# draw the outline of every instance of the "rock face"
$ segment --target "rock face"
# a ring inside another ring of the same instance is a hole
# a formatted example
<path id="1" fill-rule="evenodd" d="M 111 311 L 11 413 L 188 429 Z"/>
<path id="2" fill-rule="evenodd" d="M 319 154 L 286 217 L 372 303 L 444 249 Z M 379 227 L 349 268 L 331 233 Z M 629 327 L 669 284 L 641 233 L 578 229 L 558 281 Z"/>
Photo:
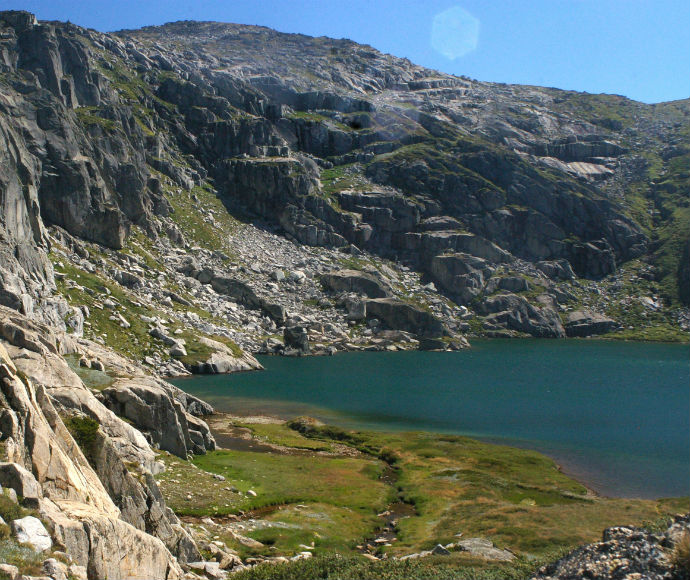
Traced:
<path id="1" fill-rule="evenodd" d="M 4 456 L 0 465 L 0 477 L 4 486 L 11 487 L 37 509 L 54 543 L 61 544 L 77 565 L 86 567 L 89 577 L 130 577 L 175 578 L 183 574 L 173 553 L 182 559 L 198 559 L 198 550 L 177 519 L 166 507 L 151 473 L 161 469 L 144 435 L 103 406 L 70 370 L 59 353 L 70 341 L 63 335 L 60 340 L 49 330 L 8 309 L 0 307 L 2 333 L 0 343 L 0 436 Z M 95 434 L 88 446 L 80 447 L 68 428 L 75 421 L 92 425 Z M 34 354 L 41 356 L 45 364 L 33 370 L 29 362 Z M 27 373 L 18 370 L 16 362 L 20 362 Z M 196 430 L 203 423 L 195 418 Z"/>
<path id="2" fill-rule="evenodd" d="M 614 274 L 622 263 L 649 253 L 649 243 L 624 193 L 634 186 L 662 209 L 658 227 L 674 220 L 673 207 L 684 205 L 688 192 L 673 160 L 688 153 L 678 146 L 686 103 L 657 108 L 612 97 L 591 97 L 597 106 L 583 105 L 583 96 L 553 89 L 489 84 L 439 73 L 343 40 L 319 39 L 230 24 L 188 22 L 104 35 L 68 24 L 38 22 L 28 13 L 2 12 L 0 127 L 0 303 L 64 326 L 68 307 L 50 296 L 54 286 L 45 225 L 63 228 L 68 235 L 121 249 L 133 226 L 183 247 L 186 235 L 175 221 L 170 186 L 183 193 L 212 182 L 226 207 L 255 215 L 302 245 L 358 249 L 398 261 L 430 276 L 445 295 L 464 303 L 472 302 L 494 268 L 517 258 L 537 265 L 552 280 L 576 276 L 597 279 Z M 208 277 L 200 268 L 198 279 L 219 293 L 266 314 L 280 327 L 286 322 L 286 310 L 222 271 Z M 687 301 L 687 243 L 673 232 L 647 258 L 658 264 L 675 297 Z M 390 296 L 389 289 L 364 288 L 326 276 L 323 283 L 374 298 Z M 668 177 L 655 197 L 649 189 L 652 179 L 641 153 L 650 154 Z M 141 285 L 141 275 L 123 271 L 113 278 L 128 288 Z"/>
<path id="3" fill-rule="evenodd" d="M 99 399 L 114 413 L 131 421 L 133 425 L 146 434 L 151 444 L 185 459 L 189 453 L 202 454 L 209 450 L 215 449 L 215 442 L 206 424 L 195 419 L 166 389 L 161 381 L 151 378 L 141 378 L 137 379 L 118 379 L 109 387 L 103 390 Z"/>
<path id="4" fill-rule="evenodd" d="M 429 267 L 429 273 L 435 281 L 461 304 L 466 304 L 481 293 L 488 278 L 492 275 L 494 269 L 487 260 L 464 253 L 455 253 L 434 256 Z"/>
<path id="5" fill-rule="evenodd" d="M 310 351 L 307 328 L 300 326 L 287 326 L 284 331 L 284 340 L 286 347 L 294 349 L 301 354 L 308 354 Z"/>

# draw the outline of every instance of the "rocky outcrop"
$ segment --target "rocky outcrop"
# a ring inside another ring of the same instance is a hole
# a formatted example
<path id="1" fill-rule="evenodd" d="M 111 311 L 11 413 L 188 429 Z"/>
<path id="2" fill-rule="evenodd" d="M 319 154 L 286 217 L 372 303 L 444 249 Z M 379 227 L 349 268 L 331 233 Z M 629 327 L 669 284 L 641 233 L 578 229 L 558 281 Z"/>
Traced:
<path id="1" fill-rule="evenodd" d="M 603 532 L 602 541 L 581 547 L 559 560 L 540 569 L 532 580 L 578 580 L 585 577 L 594 580 L 622 580 L 628 578 L 643 578 L 651 580 L 667 580 L 671 578 L 685 578 L 688 571 L 674 566 L 668 555 L 684 534 L 690 533 L 689 516 L 678 516 L 669 528 L 661 534 L 653 534 L 644 529 L 624 526 L 609 528 Z"/>
<path id="2" fill-rule="evenodd" d="M 578 310 L 568 314 L 565 326 L 566 335 L 570 337 L 583 337 L 608 333 L 621 327 L 615 320 L 601 314 L 583 310 Z"/>
<path id="3" fill-rule="evenodd" d="M 206 424 L 193 418 L 186 410 L 166 389 L 158 379 L 142 378 L 133 379 L 118 379 L 109 387 L 103 390 L 99 397 L 103 404 L 117 415 L 126 418 L 138 429 L 146 434 L 149 443 L 185 459 L 189 453 L 202 454 L 209 450 L 215 449 L 215 442 Z"/>
<path id="4" fill-rule="evenodd" d="M 536 268 L 544 274 L 548 278 L 554 280 L 570 280 L 575 278 L 575 275 L 569 262 L 564 259 L 559 260 L 549 261 L 540 261 L 535 264 Z"/>
<path id="5" fill-rule="evenodd" d="M 143 232 L 183 262 L 181 271 L 231 300 L 270 318 L 277 331 L 289 320 L 285 301 L 239 274 L 226 259 L 220 269 L 186 263 L 187 256 L 228 237 L 209 208 L 199 206 L 201 191 L 212 192 L 230 210 L 281 234 L 298 245 L 369 253 L 425 274 L 449 299 L 471 306 L 498 267 L 518 260 L 535 265 L 553 282 L 582 277 L 598 280 L 615 274 L 620 265 L 649 251 L 647 238 L 624 194 L 631 186 L 648 192 L 652 179 L 639 152 L 651 155 L 672 174 L 669 159 L 685 152 L 676 146 L 684 105 L 656 109 L 621 99 L 597 99 L 594 119 L 582 97 L 553 89 L 499 85 L 445 75 L 349 42 L 304 37 L 220 23 L 187 23 L 107 35 L 62 23 L 41 23 L 28 13 L 5 12 L 0 17 L 0 93 L 0 287 L 0 303 L 81 334 L 88 319 L 51 293 L 55 288 L 45 225 L 62 228 L 61 241 L 100 274 L 99 265 L 85 256 L 79 238 L 117 249 L 128 243 L 129 231 Z M 216 349 L 212 358 L 189 362 L 189 348 L 177 340 L 147 362 L 162 374 L 186 373 L 181 364 L 210 371 L 257 368 L 250 361 Z M 177 289 L 158 288 L 136 257 L 105 273 L 124 288 L 161 302 L 168 299 L 191 308 L 191 300 Z M 687 270 L 676 254 L 685 239 L 660 240 L 674 256 L 663 262 L 664 275 L 683 300 Z M 190 210 L 217 231 L 209 237 L 189 228 Z M 231 40 L 239 36 L 262 44 L 260 55 L 246 43 Z M 397 294 L 396 284 L 379 294 L 363 293 L 374 299 Z M 521 293 L 520 287 L 497 281 L 499 289 Z M 663 253 L 656 249 L 650 260 L 660 260 Z M 659 225 L 674 211 L 664 209 Z"/>
<path id="6" fill-rule="evenodd" d="M 394 298 L 380 298 L 366 300 L 367 312 L 367 318 L 377 319 L 383 322 L 388 328 L 406 331 L 424 337 L 436 337 L 445 336 L 450 334 L 441 321 L 428 312 L 418 307 Z"/>
<path id="7" fill-rule="evenodd" d="M 486 315 L 484 323 L 485 327 L 490 330 L 501 328 L 512 330 L 529 334 L 536 337 L 547 338 L 565 338 L 565 331 L 558 315 L 552 307 L 546 305 L 540 308 L 531 305 L 524 297 L 511 294 L 499 294 L 499 295 L 487 298 L 476 307 L 480 313 Z"/>
<path id="8" fill-rule="evenodd" d="M 461 304 L 467 304 L 483 291 L 486 281 L 492 274 L 495 269 L 487 260 L 464 253 L 453 253 L 434 256 L 428 266 L 428 273 L 438 285 Z"/>
<path id="9" fill-rule="evenodd" d="M 183 560 L 198 558 L 198 550 L 175 516 L 168 510 L 151 474 L 162 469 L 144 436 L 101 404 L 69 368 L 58 353 L 70 340 L 60 341 L 47 329 L 10 310 L 0 308 L 2 315 L 0 350 L 0 436 L 5 462 L 0 464 L 0 480 L 19 493 L 38 510 L 54 542 L 63 547 L 78 565 L 86 567 L 90 577 L 130 577 L 173 578 L 182 575 L 174 554 Z M 214 446 L 205 423 L 189 415 L 186 429 L 190 440 L 197 436 L 199 446 Z M 181 404 L 158 383 L 158 404 L 175 408 L 181 417 L 187 416 Z M 158 425 L 150 432 L 163 436 L 162 441 L 175 440 L 178 432 Z M 33 370 L 34 354 L 45 360 Z M 117 543 L 113 538 L 113 529 L 117 534 Z"/>
<path id="10" fill-rule="evenodd" d="M 160 539 L 146 533 L 120 518 L 121 514 L 83 453 L 62 422 L 43 387 L 35 388 L 29 379 L 21 379 L 4 347 L 0 347 L 1 412 L 0 437 L 4 444 L 6 458 L 11 463 L 28 466 L 35 475 L 38 497 L 31 498 L 48 528 L 54 542 L 62 546 L 78 565 L 86 566 L 90 577 L 128 577 L 175 578 L 181 576 L 181 570 L 175 559 Z M 125 469 L 122 460 L 118 457 L 120 468 Z"/>
<path id="11" fill-rule="evenodd" d="M 325 273 L 320 279 L 325 288 L 334 292 L 350 292 L 373 298 L 382 298 L 390 296 L 391 292 L 385 283 L 377 276 L 371 273 L 357 270 L 342 270 L 338 271 Z"/>
<path id="12" fill-rule="evenodd" d="M 304 326 L 286 326 L 284 332 L 284 343 L 287 348 L 295 350 L 297 354 L 309 354 L 310 348 L 307 329 Z"/>
<path id="13" fill-rule="evenodd" d="M 203 357 L 197 362 L 188 365 L 189 369 L 194 373 L 207 374 L 220 374 L 253 370 L 258 370 L 263 368 L 259 362 L 251 355 L 242 351 L 240 353 L 237 348 L 233 350 L 221 342 L 203 337 L 199 337 L 198 341 L 204 346 L 212 350 L 212 353 L 207 358 Z M 207 414 L 209 413 L 193 413 L 195 414 Z"/>
<path id="14" fill-rule="evenodd" d="M 27 516 L 23 518 L 14 520 L 11 523 L 12 531 L 18 542 L 28 544 L 37 552 L 49 550 L 52 546 L 52 541 L 48 532 L 38 518 L 31 516 Z"/>

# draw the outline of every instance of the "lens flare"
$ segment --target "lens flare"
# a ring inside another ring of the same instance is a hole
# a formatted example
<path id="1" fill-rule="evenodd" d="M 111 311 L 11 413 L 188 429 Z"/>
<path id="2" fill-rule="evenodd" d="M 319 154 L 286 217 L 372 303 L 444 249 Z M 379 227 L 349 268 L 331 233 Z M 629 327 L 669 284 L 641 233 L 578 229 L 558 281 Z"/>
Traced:
<path id="1" fill-rule="evenodd" d="M 479 36 L 480 21 L 460 6 L 455 6 L 435 15 L 433 20 L 431 38 L 431 44 L 433 49 L 449 59 L 454 60 L 471 52 L 477 48 Z"/>

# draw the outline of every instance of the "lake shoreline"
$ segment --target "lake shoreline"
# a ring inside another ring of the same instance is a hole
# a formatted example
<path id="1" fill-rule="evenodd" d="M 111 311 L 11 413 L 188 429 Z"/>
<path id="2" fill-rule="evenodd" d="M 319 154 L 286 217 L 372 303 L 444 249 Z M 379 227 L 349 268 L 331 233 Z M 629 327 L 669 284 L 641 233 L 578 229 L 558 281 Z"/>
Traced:
<path id="1" fill-rule="evenodd" d="M 227 444 L 218 447 L 235 451 L 248 451 L 284 453 L 279 447 L 272 448 L 257 440 L 255 445 L 247 444 L 247 438 L 242 438 L 242 444 L 236 445 L 231 441 L 238 438 L 229 436 L 218 429 L 218 422 L 227 419 L 231 422 L 235 421 L 253 424 L 285 424 L 289 419 L 274 415 L 265 414 L 257 415 L 247 415 L 225 412 L 217 412 L 209 417 L 208 423 L 212 433 L 216 439 Z M 664 499 L 666 498 L 628 496 L 620 495 L 608 495 L 595 489 L 595 484 L 562 464 L 557 457 L 544 452 L 535 446 L 510 444 L 493 438 L 470 437 L 459 433 L 457 435 L 493 445 L 536 451 L 552 460 L 559 472 L 583 486 L 587 491 L 589 496 L 607 499 Z M 444 436 L 444 434 L 431 431 L 424 431 L 430 435 Z M 380 430 L 381 434 L 388 433 Z"/>
<path id="2" fill-rule="evenodd" d="M 602 341 L 510 341 L 478 341 L 474 349 L 455 352 L 349 353 L 333 357 L 308 357 L 302 358 L 262 357 L 265 372 L 233 375 L 205 375 L 176 381 L 180 388 L 211 403 L 218 411 L 241 416 L 264 415 L 289 419 L 305 414 L 341 428 L 387 432 L 420 431 L 439 434 L 457 434 L 502 445 L 536 450 L 557 462 L 565 473 L 570 474 L 603 497 L 622 498 L 680 497 L 686 495 L 690 429 L 686 410 L 690 405 L 687 389 L 690 376 L 686 346 Z"/>

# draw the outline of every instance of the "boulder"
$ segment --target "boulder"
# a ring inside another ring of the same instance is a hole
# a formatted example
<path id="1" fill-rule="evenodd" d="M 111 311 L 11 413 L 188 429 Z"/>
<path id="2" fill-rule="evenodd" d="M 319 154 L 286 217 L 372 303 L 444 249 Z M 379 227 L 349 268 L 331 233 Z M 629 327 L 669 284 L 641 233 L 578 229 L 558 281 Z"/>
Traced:
<path id="1" fill-rule="evenodd" d="M 11 529 L 18 542 L 30 545 L 35 551 L 40 552 L 48 550 L 53 546 L 52 541 L 48 532 L 43 524 L 38 518 L 32 516 L 28 516 L 23 518 L 11 521 Z"/>
<path id="2" fill-rule="evenodd" d="M 438 555 L 447 556 L 451 553 L 447 548 L 440 544 L 437 544 L 431 551 L 432 556 L 433 555 Z"/>
<path id="3" fill-rule="evenodd" d="M 187 356 L 187 352 L 184 345 L 178 342 L 178 343 L 172 346 L 169 350 L 169 355 L 173 357 L 183 357 Z"/>
<path id="4" fill-rule="evenodd" d="M 575 275 L 569 262 L 563 258 L 559 260 L 547 261 L 539 261 L 534 265 L 548 278 L 554 280 L 571 280 L 575 278 Z"/>
<path id="5" fill-rule="evenodd" d="M 570 251 L 571 255 L 569 261 L 572 265 L 572 268 L 578 276 L 593 279 L 600 279 L 616 271 L 616 260 L 614 252 L 607 240 L 602 239 L 593 242 L 581 243 L 576 243 L 571 246 Z"/>
<path id="6" fill-rule="evenodd" d="M 289 326 L 284 328 L 284 342 L 286 347 L 293 348 L 302 353 L 309 353 L 310 349 L 308 337 L 308 332 L 306 328 L 302 326 Z"/>
<path id="7" fill-rule="evenodd" d="M 189 415 L 184 407 L 163 387 L 162 382 L 156 379 L 143 377 L 134 379 L 118 379 L 109 387 L 102 391 L 100 396 L 102 403 L 117 415 L 126 418 L 139 429 L 146 433 L 151 441 L 162 449 L 185 459 L 190 452 L 203 453 L 207 450 L 206 446 L 194 442 L 190 434 Z M 204 432 L 204 440 L 208 441 L 208 450 L 215 449 L 215 443 L 207 426 Z"/>
<path id="8" fill-rule="evenodd" d="M 426 267 L 426 271 L 442 289 L 456 299 L 459 304 L 467 304 L 481 292 L 485 284 L 485 280 L 490 277 L 495 268 L 488 263 L 485 259 L 463 253 L 447 253 L 434 256 Z"/>
<path id="9" fill-rule="evenodd" d="M 457 542 L 456 546 L 459 550 L 467 552 L 472 555 L 480 557 L 488 560 L 501 561 L 510 561 L 515 559 L 515 556 L 509 551 L 496 548 L 490 540 L 483 538 L 471 538 Z"/>
<path id="10" fill-rule="evenodd" d="M 211 355 L 205 355 L 198 360 L 186 364 L 186 366 L 192 373 L 205 374 L 220 374 L 253 370 L 258 370 L 263 368 L 259 362 L 250 354 L 238 349 L 233 349 L 221 342 L 201 336 L 196 340 L 204 346 L 212 349 Z"/>
<path id="11" fill-rule="evenodd" d="M 321 281 L 324 287 L 328 290 L 336 292 L 350 292 L 373 298 L 381 298 L 390 296 L 390 291 L 386 284 L 378 277 L 373 274 L 357 270 L 340 270 L 327 273 L 321 276 Z"/>
<path id="12" fill-rule="evenodd" d="M 530 287 L 528 281 L 524 278 L 516 276 L 509 276 L 500 278 L 496 277 L 492 278 L 487 284 L 485 288 L 485 293 L 490 294 L 498 290 L 504 290 L 511 293 L 528 291 Z"/>
<path id="13" fill-rule="evenodd" d="M 378 319 L 391 329 L 403 330 L 424 337 L 436 337 L 448 335 L 448 331 L 444 324 L 431 313 L 418 307 L 395 298 L 378 298 L 366 301 L 367 317 Z"/>
<path id="14" fill-rule="evenodd" d="M 612 319 L 604 315 L 586 310 L 578 310 L 568 314 L 565 326 L 566 335 L 569 337 L 582 337 L 603 334 L 613 331 L 621 327 L 619 323 Z"/>
<path id="15" fill-rule="evenodd" d="M 54 558 L 47 558 L 43 563 L 43 572 L 49 577 L 53 580 L 67 580 L 68 569 L 67 565 L 59 561 Z"/>
<path id="16" fill-rule="evenodd" d="M 345 299 L 345 307 L 347 314 L 347 319 L 349 320 L 358 321 L 366 319 L 366 301 L 356 296 L 350 296 Z"/>
<path id="17" fill-rule="evenodd" d="M 19 568 L 13 565 L 2 563 L 0 563 L 0 577 L 6 577 L 10 580 L 20 580 L 21 576 L 20 571 L 19 573 Z"/>
<path id="18" fill-rule="evenodd" d="M 0 463 L 0 485 L 4 487 L 13 489 L 17 495 L 27 499 L 37 501 L 42 495 L 40 486 L 33 474 L 17 463 Z"/>
<path id="19" fill-rule="evenodd" d="M 499 294 L 499 295 L 487 298 L 477 306 L 477 313 L 487 316 L 484 322 L 486 328 L 501 327 L 529 334 L 536 337 L 547 338 L 565 338 L 565 331 L 557 313 L 553 308 L 546 306 L 538 308 L 530 304 L 524 297 L 511 294 Z"/>

